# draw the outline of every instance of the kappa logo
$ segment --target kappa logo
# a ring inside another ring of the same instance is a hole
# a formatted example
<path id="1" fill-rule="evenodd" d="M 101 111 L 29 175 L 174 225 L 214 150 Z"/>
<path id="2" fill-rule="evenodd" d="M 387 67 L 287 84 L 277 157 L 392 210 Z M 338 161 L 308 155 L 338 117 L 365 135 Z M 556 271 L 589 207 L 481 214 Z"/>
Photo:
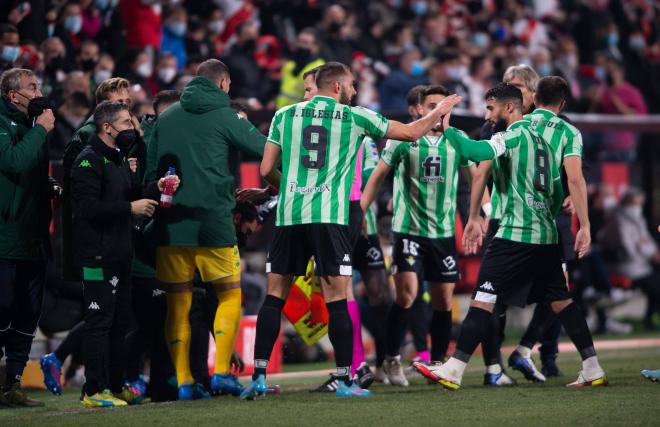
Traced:
<path id="1" fill-rule="evenodd" d="M 82 160 L 78 166 L 80 167 L 87 168 L 91 168 L 91 162 L 90 164 L 89 160 Z"/>
<path id="2" fill-rule="evenodd" d="M 343 258 L 343 262 L 349 262 L 351 261 L 350 258 L 349 254 L 345 254 Z"/>
<path id="3" fill-rule="evenodd" d="M 494 287 L 493 287 L 491 282 L 489 281 L 485 281 L 480 287 L 480 289 L 493 292 L 494 291 Z"/>
<path id="4" fill-rule="evenodd" d="M 450 270 L 454 270 L 456 266 L 456 262 L 454 258 L 452 256 L 448 256 L 442 261 L 446 269 Z"/>
<path id="5" fill-rule="evenodd" d="M 113 276 L 109 282 L 113 287 L 116 287 L 119 282 L 119 279 L 115 276 Z"/>
<path id="6" fill-rule="evenodd" d="M 100 307 L 98 303 L 94 301 L 92 301 L 88 307 L 89 310 L 100 310 Z"/>
<path id="7" fill-rule="evenodd" d="M 16 127 L 17 125 L 18 127 L 17 123 L 16 123 L 13 121 L 11 121 L 11 125 Z"/>
<path id="8" fill-rule="evenodd" d="M 164 290 L 160 289 L 154 289 L 152 292 L 152 297 L 155 298 L 160 296 L 166 293 Z"/>

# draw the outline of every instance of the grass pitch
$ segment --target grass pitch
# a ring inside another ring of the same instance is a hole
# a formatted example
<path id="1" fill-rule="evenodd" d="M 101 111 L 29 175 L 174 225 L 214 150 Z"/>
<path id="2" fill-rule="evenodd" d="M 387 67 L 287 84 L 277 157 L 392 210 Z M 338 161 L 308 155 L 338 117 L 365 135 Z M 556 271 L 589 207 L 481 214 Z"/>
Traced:
<path id="1" fill-rule="evenodd" d="M 567 376 L 540 385 L 528 383 L 517 373 L 512 373 L 520 384 L 503 390 L 482 387 L 483 367 L 479 358 L 472 359 L 462 388 L 455 392 L 446 391 L 437 386 L 427 385 L 421 377 L 413 379 L 409 388 L 378 385 L 371 387 L 375 395 L 372 399 L 339 399 L 332 395 L 310 394 L 304 390 L 320 383 L 325 377 L 272 381 L 281 385 L 283 392 L 254 402 L 244 402 L 232 397 L 222 397 L 207 401 L 162 403 L 123 408 L 85 409 L 78 403 L 78 390 L 67 390 L 63 396 L 57 397 L 45 392 L 33 392 L 33 396 L 46 402 L 46 408 L 0 410 L 0 426 L 102 426 L 171 425 L 199 427 L 205 425 L 242 426 L 355 425 L 400 426 L 425 424 L 450 426 L 475 425 L 554 425 L 627 425 L 660 425 L 660 385 L 646 381 L 639 375 L 640 369 L 655 369 L 660 367 L 660 348 L 600 351 L 599 356 L 610 380 L 610 387 L 568 391 L 563 385 L 574 380 L 580 365 L 578 355 L 574 353 L 560 354 L 560 367 Z"/>

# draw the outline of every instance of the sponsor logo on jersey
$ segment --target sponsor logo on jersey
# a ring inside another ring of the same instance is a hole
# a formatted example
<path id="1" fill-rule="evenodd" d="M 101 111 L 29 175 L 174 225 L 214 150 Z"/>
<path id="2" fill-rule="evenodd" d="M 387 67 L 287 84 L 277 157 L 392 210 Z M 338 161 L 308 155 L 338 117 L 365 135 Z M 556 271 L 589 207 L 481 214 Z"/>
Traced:
<path id="1" fill-rule="evenodd" d="M 528 207 L 537 210 L 546 210 L 549 208 L 548 207 L 545 201 L 541 201 L 535 200 L 533 195 L 527 193 L 526 198 L 526 203 Z"/>
<path id="2" fill-rule="evenodd" d="M 299 193 L 306 194 L 317 193 L 330 192 L 331 188 L 329 184 L 324 183 L 319 186 L 298 186 L 296 182 L 289 182 L 287 188 L 288 192 L 293 193 Z"/>
<path id="3" fill-rule="evenodd" d="M 494 292 L 494 287 L 493 287 L 491 282 L 489 281 L 487 281 L 483 283 L 479 288 L 487 291 Z"/>

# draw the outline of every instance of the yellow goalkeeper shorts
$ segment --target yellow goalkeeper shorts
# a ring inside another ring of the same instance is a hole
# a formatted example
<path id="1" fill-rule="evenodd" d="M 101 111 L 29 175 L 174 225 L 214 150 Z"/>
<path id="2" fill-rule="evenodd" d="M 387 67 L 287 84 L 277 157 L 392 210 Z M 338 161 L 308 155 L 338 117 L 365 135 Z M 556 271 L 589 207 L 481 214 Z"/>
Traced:
<path id="1" fill-rule="evenodd" d="M 222 284 L 240 282 L 240 258 L 238 246 L 226 247 L 197 247 L 175 246 L 157 247 L 156 254 L 156 278 L 162 282 L 175 284 L 191 282 L 194 276 L 195 270 L 199 270 L 203 282 Z"/>

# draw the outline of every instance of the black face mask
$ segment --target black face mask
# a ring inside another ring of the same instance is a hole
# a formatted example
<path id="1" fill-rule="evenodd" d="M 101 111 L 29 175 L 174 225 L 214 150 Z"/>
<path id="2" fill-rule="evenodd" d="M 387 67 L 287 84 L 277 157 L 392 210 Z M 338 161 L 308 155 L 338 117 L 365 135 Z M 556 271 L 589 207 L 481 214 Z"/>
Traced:
<path id="1" fill-rule="evenodd" d="M 334 22 L 330 24 L 328 28 L 329 33 L 336 35 L 339 34 L 340 31 L 342 26 L 340 23 Z"/>
<path id="2" fill-rule="evenodd" d="M 93 71 L 97 64 L 96 60 L 91 59 L 87 59 L 80 62 L 80 64 L 82 71 L 87 72 Z"/>
<path id="3" fill-rule="evenodd" d="M 137 135 L 137 131 L 133 129 L 126 129 L 128 130 L 118 131 L 118 133 L 115 137 L 115 141 L 120 151 L 125 155 L 126 155 L 133 145 L 136 139 Z"/>
<path id="4" fill-rule="evenodd" d="M 293 52 L 293 56 L 294 62 L 299 65 L 305 65 L 309 59 L 311 55 L 311 51 L 308 49 L 302 48 L 298 48 Z"/>
<path id="5" fill-rule="evenodd" d="M 51 59 L 48 64 L 48 68 L 53 71 L 59 70 L 64 68 L 65 64 L 65 58 L 61 56 L 57 56 L 57 57 Z"/>
<path id="6" fill-rule="evenodd" d="M 31 99 L 28 104 L 27 109 L 27 113 L 29 117 L 36 117 L 42 114 L 44 110 L 51 108 L 49 98 L 43 97 L 36 97 Z"/>

